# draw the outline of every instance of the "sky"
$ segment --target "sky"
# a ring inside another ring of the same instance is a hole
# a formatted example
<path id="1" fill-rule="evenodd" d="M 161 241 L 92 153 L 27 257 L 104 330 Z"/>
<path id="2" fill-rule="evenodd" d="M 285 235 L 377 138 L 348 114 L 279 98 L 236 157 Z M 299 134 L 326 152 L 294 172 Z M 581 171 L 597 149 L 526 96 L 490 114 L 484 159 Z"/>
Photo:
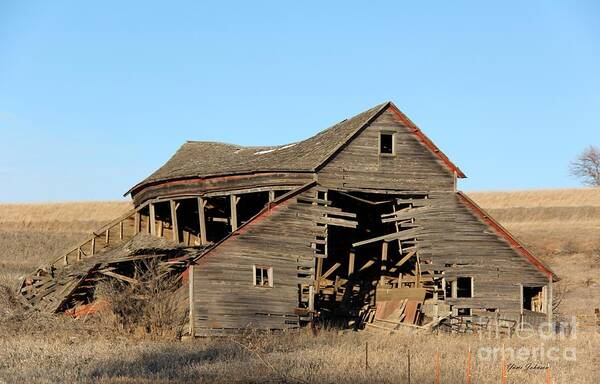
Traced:
<path id="1" fill-rule="evenodd" d="M 568 163 L 588 145 L 600 145 L 600 1 L 514 1 L 491 2 L 469 1 L 272 2 L 130 1 L 0 1 L 0 202 L 38 202 L 84 200 L 120 200 L 128 189 L 163 164 L 185 140 L 213 140 L 245 145 L 273 145 L 298 141 L 386 100 L 391 100 L 421 128 L 469 177 L 458 184 L 463 191 L 577 187 L 580 183 L 568 175 Z"/>

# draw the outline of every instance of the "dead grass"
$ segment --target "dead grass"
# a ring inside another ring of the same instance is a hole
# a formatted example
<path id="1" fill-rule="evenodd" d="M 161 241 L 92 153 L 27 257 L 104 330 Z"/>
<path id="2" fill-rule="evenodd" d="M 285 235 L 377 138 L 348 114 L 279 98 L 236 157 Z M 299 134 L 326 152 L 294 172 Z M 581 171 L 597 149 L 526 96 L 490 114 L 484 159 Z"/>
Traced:
<path id="1" fill-rule="evenodd" d="M 560 347 L 562 352 L 567 346 L 576 348 L 576 361 L 559 360 L 550 362 L 554 383 L 594 383 L 598 373 L 597 369 L 600 353 L 595 347 L 600 340 L 597 335 L 562 341 L 544 341 L 536 338 L 525 340 L 497 340 L 472 336 L 430 335 L 425 336 L 408 333 L 386 334 L 321 332 L 316 338 L 303 331 L 276 335 L 253 335 L 231 339 L 205 339 L 181 343 L 99 337 L 47 337 L 42 343 L 36 338 L 25 336 L 19 339 L 0 339 L 0 379 L 9 382 L 100 382 L 107 383 L 172 382 L 191 383 L 202 382 L 213 383 L 236 382 L 263 383 L 407 383 L 407 353 L 411 353 L 411 383 L 433 383 L 435 352 L 440 352 L 442 383 L 464 383 L 468 348 L 472 350 L 472 383 L 500 383 L 500 359 L 488 359 L 487 348 L 538 348 Z M 545 382 L 545 371 L 520 369 L 508 372 L 509 383 Z M 369 351 L 369 370 L 365 369 L 365 350 L 367 342 Z M 534 359 L 535 363 L 544 366 L 549 362 L 544 359 Z M 508 360 L 517 363 L 520 359 Z"/>
<path id="2" fill-rule="evenodd" d="M 275 335 L 249 335 L 232 339 L 205 339 L 182 343 L 165 340 L 151 340 L 122 333 L 109 324 L 95 323 L 93 318 L 78 320 L 38 316 L 26 318 L 16 309 L 10 310 L 15 303 L 8 297 L 5 289 L 0 289 L 0 304 L 3 308 L 0 324 L 0 383 L 57 383 L 62 382 L 147 383 L 297 382 L 301 383 L 368 382 L 403 383 L 407 381 L 406 354 L 411 351 L 411 383 L 434 383 L 434 355 L 441 352 L 442 383 L 464 383 L 467 349 L 473 350 L 473 383 L 500 383 L 499 360 L 488 361 L 476 353 L 482 348 L 503 346 L 510 347 L 576 347 L 577 361 L 560 360 L 551 362 L 553 383 L 595 383 L 600 374 L 600 334 L 580 335 L 574 340 L 543 340 L 539 338 L 499 340 L 471 336 L 396 334 L 343 333 L 325 331 L 314 337 L 305 331 Z M 599 257 L 593 239 L 598 239 L 600 194 L 596 189 L 496 193 L 469 193 L 472 197 L 536 250 L 561 276 L 568 292 L 560 309 L 565 313 L 589 314 L 598 303 Z M 129 209 L 129 204 L 117 202 L 29 205 L 2 205 L 0 220 L 0 284 L 13 285 L 18 275 L 59 256 L 61 252 L 84 238 L 87 233 Z M 545 372 L 533 369 L 516 369 L 508 373 L 509 383 L 544 382 Z M 365 343 L 369 345 L 369 371 L 364 369 Z M 529 358 L 527 362 L 546 365 L 545 358 Z"/>

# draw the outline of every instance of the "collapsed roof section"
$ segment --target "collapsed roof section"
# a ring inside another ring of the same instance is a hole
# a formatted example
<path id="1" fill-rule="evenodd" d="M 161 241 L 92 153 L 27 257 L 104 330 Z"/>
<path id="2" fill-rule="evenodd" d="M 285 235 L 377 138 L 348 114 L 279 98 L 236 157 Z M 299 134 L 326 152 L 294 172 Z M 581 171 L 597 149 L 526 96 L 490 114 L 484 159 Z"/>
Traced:
<path id="1" fill-rule="evenodd" d="M 188 141 L 160 168 L 144 180 L 132 187 L 126 194 L 133 194 L 147 186 L 171 180 L 177 180 L 265 172 L 315 172 L 330 160 L 341 149 L 382 113 L 389 109 L 405 124 L 424 146 L 428 149 L 451 171 L 461 178 L 466 177 L 462 171 L 411 121 L 392 103 L 388 101 L 352 117 L 344 120 L 308 139 L 295 143 L 277 146 L 263 147 L 246 147 L 225 143 L 201 141 Z"/>

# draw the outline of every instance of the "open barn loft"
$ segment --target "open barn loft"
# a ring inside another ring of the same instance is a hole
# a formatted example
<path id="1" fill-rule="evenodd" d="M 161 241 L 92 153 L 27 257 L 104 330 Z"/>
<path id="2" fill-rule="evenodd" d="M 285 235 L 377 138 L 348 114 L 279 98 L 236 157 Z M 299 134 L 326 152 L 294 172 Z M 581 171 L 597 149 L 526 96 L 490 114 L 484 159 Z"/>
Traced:
<path id="1" fill-rule="evenodd" d="M 164 274 L 178 277 L 178 296 L 189 310 L 189 335 L 225 334 L 243 329 L 287 329 L 318 321 L 342 327 L 361 329 L 366 326 L 392 329 L 402 326 L 416 327 L 444 323 L 452 327 L 485 318 L 512 324 L 552 320 L 552 286 L 555 274 L 469 198 L 457 190 L 457 179 L 466 176 L 392 102 L 386 102 L 341 122 L 304 141 L 275 147 L 248 147 L 212 142 L 187 142 L 161 168 L 129 190 L 135 208 L 99 230 L 49 266 L 42 267 L 23 280 L 20 289 L 25 304 L 48 312 L 88 313 L 98 305 L 94 289 L 98 281 L 113 279 L 129 284 L 139 284 L 136 270 L 150 262 Z"/>

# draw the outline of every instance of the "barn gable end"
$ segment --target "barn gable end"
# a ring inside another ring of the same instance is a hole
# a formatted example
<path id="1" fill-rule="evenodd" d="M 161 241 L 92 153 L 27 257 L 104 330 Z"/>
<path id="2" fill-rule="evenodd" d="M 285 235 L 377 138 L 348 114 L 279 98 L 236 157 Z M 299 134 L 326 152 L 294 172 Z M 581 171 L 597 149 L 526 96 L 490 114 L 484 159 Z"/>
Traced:
<path id="1" fill-rule="evenodd" d="M 337 153 L 317 170 L 319 183 L 333 188 L 376 190 L 413 191 L 455 191 L 455 178 L 460 171 L 451 162 L 442 160 L 447 158 L 434 146 L 429 146 L 430 141 L 420 134 L 420 130 L 408 121 L 403 119 L 397 108 L 391 103 L 379 113 L 375 119 L 367 124 L 339 149 Z M 392 135 L 394 154 L 380 154 L 380 145 L 381 135 Z"/>

